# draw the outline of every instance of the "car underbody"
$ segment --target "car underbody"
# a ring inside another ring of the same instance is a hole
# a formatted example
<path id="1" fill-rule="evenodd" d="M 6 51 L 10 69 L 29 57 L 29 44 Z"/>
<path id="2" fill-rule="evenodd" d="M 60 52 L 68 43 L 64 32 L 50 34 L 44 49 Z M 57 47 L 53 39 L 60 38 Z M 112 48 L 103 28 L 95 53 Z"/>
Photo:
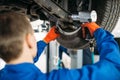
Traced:
<path id="1" fill-rule="evenodd" d="M 80 28 L 82 27 L 78 25 L 84 23 L 80 21 L 74 21 L 70 16 L 74 14 L 77 14 L 82 11 L 87 12 L 91 12 L 89 11 L 95 10 L 97 13 L 97 23 L 102 27 L 107 30 L 111 32 L 114 28 L 119 16 L 120 12 L 120 8 L 119 3 L 120 5 L 120 0 L 0 0 L 0 11 L 5 10 L 11 10 L 22 13 L 27 15 L 31 21 L 34 21 L 38 19 L 50 21 L 51 25 L 55 25 L 58 23 L 59 26 L 56 26 L 60 29 L 59 31 L 61 35 L 57 40 L 61 45 L 67 48 L 76 49 L 82 48 L 82 49 L 88 46 L 89 45 L 89 41 L 86 41 L 88 40 L 82 38 L 82 32 Z"/>

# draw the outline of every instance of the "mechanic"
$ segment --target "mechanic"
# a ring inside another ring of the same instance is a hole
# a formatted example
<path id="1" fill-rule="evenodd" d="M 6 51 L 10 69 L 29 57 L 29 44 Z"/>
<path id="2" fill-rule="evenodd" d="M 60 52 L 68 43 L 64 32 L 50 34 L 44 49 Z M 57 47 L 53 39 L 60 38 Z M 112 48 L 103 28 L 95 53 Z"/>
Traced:
<path id="1" fill-rule="evenodd" d="M 83 31 L 85 26 L 86 27 L 90 30 L 91 35 L 95 35 L 94 36 L 97 42 L 98 50 L 100 54 L 100 61 L 97 63 L 92 65 L 84 66 L 83 68 L 79 69 L 70 69 L 72 70 L 64 69 L 54 70 L 49 73 L 42 73 L 34 64 L 33 60 L 36 54 L 37 50 L 35 37 L 34 37 L 32 28 L 29 21 L 28 20 L 25 16 L 19 13 L 13 12 L 3 12 L 5 13 L 0 13 L 0 57 L 7 63 L 5 67 L 1 70 L 0 71 L 0 80 L 120 80 L 120 55 L 118 47 L 118 45 L 111 34 L 108 32 L 99 27 L 97 24 L 93 23 L 86 23 L 82 25 Z M 59 35 L 54 32 L 56 28 L 52 28 L 48 34 L 44 39 L 43 42 L 41 42 L 43 45 L 39 44 L 38 48 L 44 45 L 45 45 L 50 41 L 55 39 L 55 38 L 59 36 Z"/>

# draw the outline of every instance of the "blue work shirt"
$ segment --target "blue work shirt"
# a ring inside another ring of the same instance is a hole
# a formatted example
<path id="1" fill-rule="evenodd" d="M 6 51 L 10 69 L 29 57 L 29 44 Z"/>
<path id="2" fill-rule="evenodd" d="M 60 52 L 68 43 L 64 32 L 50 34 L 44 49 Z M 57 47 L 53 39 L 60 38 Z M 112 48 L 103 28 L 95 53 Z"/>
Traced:
<path id="1" fill-rule="evenodd" d="M 120 55 L 118 45 L 114 39 L 114 38 L 110 33 L 106 31 L 101 28 L 100 28 L 96 30 L 94 34 L 97 43 L 99 54 L 100 52 L 100 61 L 92 65 L 88 65 L 83 67 L 80 69 L 64 69 L 54 70 L 49 73 L 45 73 L 45 74 L 40 71 L 34 64 L 30 63 L 24 63 L 13 65 L 6 65 L 0 72 L 0 80 L 120 80 Z"/>
<path id="2" fill-rule="evenodd" d="M 35 58 L 34 59 L 34 63 L 37 62 L 40 56 L 45 48 L 47 44 L 43 41 L 38 41 L 37 44 L 37 54 Z"/>

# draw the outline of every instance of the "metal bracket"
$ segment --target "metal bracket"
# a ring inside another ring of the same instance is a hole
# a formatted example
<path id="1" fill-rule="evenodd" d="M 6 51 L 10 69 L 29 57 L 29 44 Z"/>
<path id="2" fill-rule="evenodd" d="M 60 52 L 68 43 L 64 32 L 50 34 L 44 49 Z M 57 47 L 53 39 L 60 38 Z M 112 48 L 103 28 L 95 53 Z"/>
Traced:
<path id="1" fill-rule="evenodd" d="M 69 21 L 68 17 L 67 19 L 69 13 L 65 10 L 53 2 L 54 1 L 48 0 L 35 0 L 36 3 L 43 8 L 43 9 L 46 13 L 46 15 L 50 18 L 48 19 L 52 19 L 50 20 L 56 22 L 57 18 L 59 18 L 63 19 L 67 21 Z M 52 16 L 52 17 L 51 18 L 51 16 Z M 52 20 L 53 19 L 55 20 Z"/>

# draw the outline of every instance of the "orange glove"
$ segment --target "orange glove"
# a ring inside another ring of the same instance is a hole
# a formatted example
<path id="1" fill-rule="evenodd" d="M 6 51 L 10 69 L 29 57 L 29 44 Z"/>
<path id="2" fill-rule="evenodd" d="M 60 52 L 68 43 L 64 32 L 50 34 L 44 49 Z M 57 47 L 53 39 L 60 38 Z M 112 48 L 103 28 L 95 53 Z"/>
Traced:
<path id="1" fill-rule="evenodd" d="M 93 22 L 89 23 L 87 23 L 80 25 L 82 26 L 83 38 L 85 38 L 85 27 L 87 27 L 90 32 L 90 34 L 93 38 L 93 35 L 96 30 L 96 29 L 100 28 L 100 26 Z"/>
<path id="2" fill-rule="evenodd" d="M 53 40 L 55 40 L 58 36 L 59 38 L 59 34 L 56 33 L 55 30 L 56 29 L 55 26 L 51 28 L 49 32 L 48 32 L 46 36 L 43 40 L 44 42 L 48 43 Z"/>

